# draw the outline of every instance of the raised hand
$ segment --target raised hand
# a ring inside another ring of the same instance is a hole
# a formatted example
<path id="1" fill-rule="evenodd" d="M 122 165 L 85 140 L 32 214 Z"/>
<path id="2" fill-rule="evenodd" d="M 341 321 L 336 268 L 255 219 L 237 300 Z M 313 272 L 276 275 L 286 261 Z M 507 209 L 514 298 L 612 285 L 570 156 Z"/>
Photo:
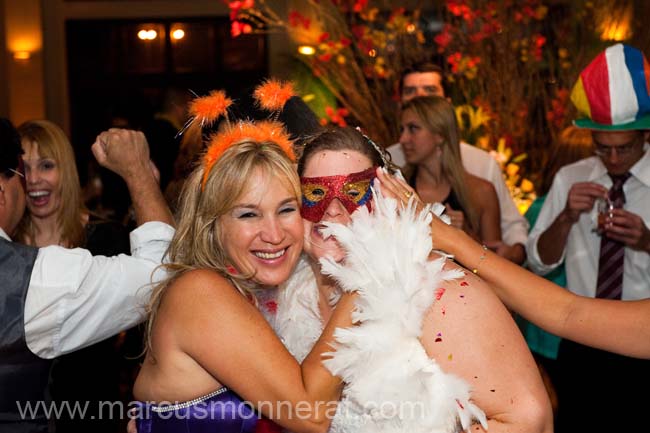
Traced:
<path id="1" fill-rule="evenodd" d="M 125 179 L 132 177 L 138 177 L 144 174 L 153 174 L 150 166 L 149 147 L 146 139 L 143 133 L 139 131 L 112 128 L 99 134 L 92 146 L 92 151 L 99 164 L 113 171 Z"/>
<path id="2" fill-rule="evenodd" d="M 148 143 L 143 133 L 139 131 L 112 128 L 99 134 L 92 146 L 92 151 L 99 164 L 113 171 L 124 179 L 129 189 L 138 224 L 142 224 L 149 221 L 160 221 L 173 225 L 173 218 L 163 197 L 158 184 L 159 177 L 158 170 L 150 160 Z"/>

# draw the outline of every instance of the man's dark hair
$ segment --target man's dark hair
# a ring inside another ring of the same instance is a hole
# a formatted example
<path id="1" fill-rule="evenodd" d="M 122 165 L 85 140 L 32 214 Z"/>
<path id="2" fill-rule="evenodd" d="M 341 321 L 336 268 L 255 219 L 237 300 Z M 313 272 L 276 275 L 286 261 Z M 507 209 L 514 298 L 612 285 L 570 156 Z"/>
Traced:
<path id="1" fill-rule="evenodd" d="M 415 63 L 408 67 L 403 70 L 400 77 L 399 88 L 399 93 L 401 96 L 403 89 L 403 82 L 406 75 L 413 73 L 437 73 L 441 78 L 441 84 L 446 97 L 448 94 L 448 87 L 446 77 L 443 69 L 439 66 L 431 62 L 423 62 Z"/>
<path id="2" fill-rule="evenodd" d="M 0 117 L 0 172 L 4 172 L 10 169 L 16 169 L 19 164 L 19 159 L 23 152 L 20 137 L 16 129 L 8 119 Z"/>

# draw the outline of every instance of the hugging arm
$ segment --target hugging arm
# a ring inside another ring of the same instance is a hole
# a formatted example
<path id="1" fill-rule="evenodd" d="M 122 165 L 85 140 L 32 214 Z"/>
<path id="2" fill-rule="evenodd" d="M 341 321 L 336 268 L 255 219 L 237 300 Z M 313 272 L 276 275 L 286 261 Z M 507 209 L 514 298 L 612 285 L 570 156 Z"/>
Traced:
<path id="1" fill-rule="evenodd" d="M 515 263 L 522 263 L 526 258 L 526 253 L 524 245 L 520 243 L 509 245 L 501 240 L 502 232 L 498 227 L 498 223 L 500 218 L 500 210 L 494 201 L 496 193 L 493 186 L 483 194 L 479 194 L 482 201 L 487 201 L 488 211 L 484 213 L 481 223 L 481 227 L 490 227 L 489 231 L 482 233 L 483 243 L 499 255 Z M 412 196 L 419 210 L 423 208 L 424 204 L 415 191 L 403 180 L 386 173 L 380 168 L 377 171 L 377 176 L 381 189 L 383 195 L 393 198 L 401 202 L 404 207 L 408 202 L 407 196 Z M 485 206 L 487 203 L 481 203 Z M 527 227 L 526 223 L 523 227 Z"/>
<path id="2" fill-rule="evenodd" d="M 112 128 L 99 134 L 95 142 L 92 146 L 92 150 L 99 164 L 113 171 L 122 177 L 127 184 L 135 212 L 138 225 L 151 221 L 159 221 L 173 225 L 173 218 L 160 189 L 156 175 L 156 170 L 149 157 L 149 148 L 144 134 L 139 131 Z"/>
<path id="3" fill-rule="evenodd" d="M 167 305 L 173 305 L 173 319 L 176 323 L 177 335 L 176 339 L 182 351 L 199 364 L 217 381 L 233 390 L 245 400 L 250 402 L 265 415 L 293 432 L 325 432 L 329 426 L 343 387 L 340 379 L 331 375 L 322 363 L 322 354 L 331 350 L 334 328 L 351 326 L 350 314 L 353 308 L 353 295 L 343 295 L 321 337 L 301 366 L 285 348 L 258 310 L 221 277 L 209 271 L 194 271 L 179 281 L 181 290 L 170 291 Z M 188 276 L 194 278 L 190 285 L 185 285 Z"/>
<path id="4" fill-rule="evenodd" d="M 486 256 L 479 270 L 481 277 L 489 283 L 494 291 L 507 306 L 533 323 L 554 334 L 586 345 L 632 357 L 650 358 L 650 300 L 624 301 L 589 298 L 576 295 L 557 285 L 501 258 L 490 252 L 485 252 Z M 468 267 L 478 266 L 479 259 L 484 252 L 481 247 L 468 236 L 436 219 L 433 220 L 434 247 L 444 250 L 454 255 L 457 260 Z"/>

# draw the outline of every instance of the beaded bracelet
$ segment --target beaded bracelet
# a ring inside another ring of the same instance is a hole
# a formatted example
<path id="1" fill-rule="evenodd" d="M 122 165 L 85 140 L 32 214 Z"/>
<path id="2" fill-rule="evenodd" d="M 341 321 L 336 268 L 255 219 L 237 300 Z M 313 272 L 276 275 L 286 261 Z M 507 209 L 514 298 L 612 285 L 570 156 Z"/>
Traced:
<path id="1" fill-rule="evenodd" d="M 479 261 L 476 267 L 473 268 L 472 271 L 473 274 L 478 275 L 479 268 L 486 258 L 488 249 L 486 245 L 482 245 L 483 251 L 482 255 L 479 257 Z"/>

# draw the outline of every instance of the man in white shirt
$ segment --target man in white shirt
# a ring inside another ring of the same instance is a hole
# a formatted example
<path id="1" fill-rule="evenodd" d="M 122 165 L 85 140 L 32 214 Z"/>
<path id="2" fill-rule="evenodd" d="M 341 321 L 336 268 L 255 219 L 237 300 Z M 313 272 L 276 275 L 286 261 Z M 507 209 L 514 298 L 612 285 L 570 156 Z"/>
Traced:
<path id="1" fill-rule="evenodd" d="M 650 297 L 650 155 L 647 142 L 650 126 L 650 96 L 647 80 L 647 62 L 640 50 L 620 44 L 606 49 L 585 68 L 574 88 L 571 97 L 581 116 L 574 124 L 591 130 L 596 155 L 566 166 L 557 173 L 527 245 L 529 267 L 538 274 L 545 274 L 565 262 L 568 290 L 584 296 L 614 299 L 632 300 Z M 639 423 L 627 415 L 647 409 L 650 398 L 643 396 L 636 398 L 626 395 L 633 388 L 643 389 L 650 384 L 650 363 L 591 349 L 563 339 L 558 356 L 558 367 L 561 373 L 557 385 L 560 404 L 557 425 L 558 431 L 630 431 Z M 604 223 L 599 226 L 596 203 L 600 201 L 611 204 L 603 215 Z M 603 316 L 602 320 L 614 320 Z"/>
<path id="2" fill-rule="evenodd" d="M 506 185 L 496 160 L 483 150 L 461 141 L 460 148 L 464 168 L 471 174 L 489 181 L 494 185 L 499 201 L 501 217 L 502 242 L 488 245 L 498 254 L 518 264 L 522 264 L 525 259 L 525 246 L 527 239 L 529 226 L 526 220 L 519 212 Z M 445 97 L 446 93 L 444 77 L 442 69 L 436 65 L 429 63 L 422 63 L 414 66 L 403 73 L 400 84 L 401 100 L 405 102 L 417 96 L 430 96 L 434 95 Z M 406 163 L 400 143 L 397 143 L 387 148 L 395 165 L 403 167 Z"/>
<path id="3" fill-rule="evenodd" d="M 12 243 L 9 236 L 15 229 L 25 210 L 25 185 L 19 136 L 8 120 L 0 118 L 0 390 L 0 431 L 33 432 L 47 431 L 47 420 L 42 412 L 27 418 L 19 414 L 18 403 L 46 401 L 44 395 L 50 364 L 44 361 L 104 339 L 136 324 L 144 318 L 144 307 L 151 289 L 149 283 L 163 277 L 163 273 L 151 274 L 161 261 L 173 234 L 172 218 L 161 193 L 149 158 L 148 147 L 143 133 L 113 129 L 99 135 L 92 149 L 99 163 L 123 177 L 131 194 L 139 227 L 131 233 L 131 256 L 93 257 L 87 250 L 62 248 L 55 246 L 38 249 Z"/>

